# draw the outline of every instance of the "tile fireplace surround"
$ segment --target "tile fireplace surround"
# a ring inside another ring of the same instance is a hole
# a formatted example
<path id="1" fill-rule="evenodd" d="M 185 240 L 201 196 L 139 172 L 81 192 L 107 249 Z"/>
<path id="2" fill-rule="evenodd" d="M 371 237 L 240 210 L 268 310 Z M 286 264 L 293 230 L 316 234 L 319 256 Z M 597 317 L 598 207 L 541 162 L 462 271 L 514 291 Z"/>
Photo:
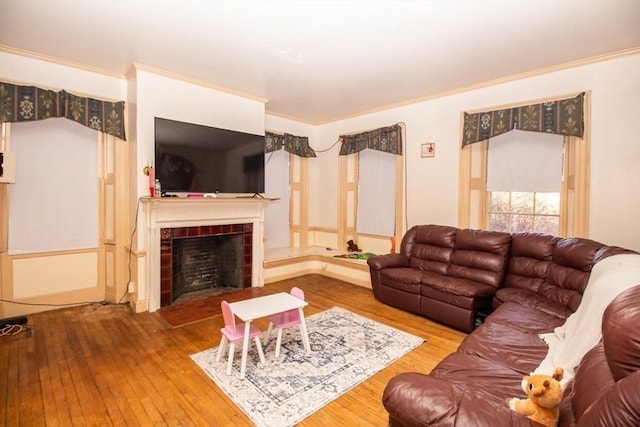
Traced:
<path id="1" fill-rule="evenodd" d="M 137 292 L 133 299 L 132 305 L 136 312 L 146 311 L 153 312 L 160 308 L 161 282 L 161 229 L 176 228 L 238 224 L 252 224 L 252 239 L 251 286 L 263 286 L 264 282 L 263 272 L 264 250 L 263 238 L 264 234 L 264 212 L 270 199 L 241 197 L 193 198 L 153 198 L 145 197 L 140 199 L 141 205 L 141 214 L 138 224 L 139 230 L 138 241 L 140 256 L 138 260 L 138 281 Z"/>

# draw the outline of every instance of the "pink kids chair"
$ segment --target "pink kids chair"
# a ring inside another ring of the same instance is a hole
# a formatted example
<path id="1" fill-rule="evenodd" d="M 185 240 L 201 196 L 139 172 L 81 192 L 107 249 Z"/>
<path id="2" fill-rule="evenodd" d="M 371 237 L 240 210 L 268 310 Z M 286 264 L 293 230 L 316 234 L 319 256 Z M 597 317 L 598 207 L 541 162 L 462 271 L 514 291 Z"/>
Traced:
<path id="1" fill-rule="evenodd" d="M 225 301 L 221 301 L 221 307 L 225 326 L 221 330 L 222 336 L 216 360 L 219 364 L 222 354 L 225 350 L 227 343 L 230 344 L 227 364 L 226 375 L 230 375 L 233 363 L 235 347 L 235 343 L 243 340 L 244 334 L 244 324 L 236 325 L 235 320 L 235 316 L 230 305 Z M 260 340 L 261 331 L 251 323 L 250 328 L 250 338 L 254 338 L 261 363 L 265 364 L 265 359 Z"/>
<path id="2" fill-rule="evenodd" d="M 265 342 L 268 342 L 273 325 L 277 327 L 277 338 L 275 352 L 275 358 L 279 357 L 280 347 L 281 347 L 282 333 L 284 328 L 299 325 L 301 334 L 304 340 L 304 334 L 301 323 L 300 314 L 298 309 L 292 310 L 277 314 L 269 317 L 269 324 L 266 335 Z M 305 297 L 303 290 L 297 287 L 293 287 L 290 292 L 290 294 L 304 301 Z"/>

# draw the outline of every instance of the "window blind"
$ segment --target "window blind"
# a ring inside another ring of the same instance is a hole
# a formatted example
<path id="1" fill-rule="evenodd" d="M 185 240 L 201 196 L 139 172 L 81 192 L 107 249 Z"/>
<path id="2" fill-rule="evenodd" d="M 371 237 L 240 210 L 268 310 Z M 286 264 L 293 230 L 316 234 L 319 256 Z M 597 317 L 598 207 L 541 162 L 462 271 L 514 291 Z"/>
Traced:
<path id="1" fill-rule="evenodd" d="M 487 191 L 530 192 L 560 192 L 562 176 L 563 142 L 563 136 L 561 135 L 513 130 L 489 139 L 487 175 Z"/>
<path id="2" fill-rule="evenodd" d="M 370 149 L 366 149 L 359 152 L 358 203 L 356 229 L 358 233 L 386 236 L 394 236 L 395 214 L 395 185 L 395 167 L 396 158 L 394 154 Z"/>

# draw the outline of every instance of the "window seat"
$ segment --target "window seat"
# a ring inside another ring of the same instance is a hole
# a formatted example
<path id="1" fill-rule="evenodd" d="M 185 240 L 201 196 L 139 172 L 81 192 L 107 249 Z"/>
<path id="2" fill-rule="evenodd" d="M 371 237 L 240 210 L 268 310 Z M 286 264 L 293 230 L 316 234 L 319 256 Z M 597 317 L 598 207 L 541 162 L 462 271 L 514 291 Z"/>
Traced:
<path id="1" fill-rule="evenodd" d="M 356 259 L 336 257 L 336 255 L 348 254 L 348 252 L 315 246 L 304 248 L 295 248 L 291 247 L 266 249 L 264 261 L 264 282 L 269 283 L 308 274 L 319 274 L 341 280 L 371 289 L 369 270 L 366 259 Z"/>

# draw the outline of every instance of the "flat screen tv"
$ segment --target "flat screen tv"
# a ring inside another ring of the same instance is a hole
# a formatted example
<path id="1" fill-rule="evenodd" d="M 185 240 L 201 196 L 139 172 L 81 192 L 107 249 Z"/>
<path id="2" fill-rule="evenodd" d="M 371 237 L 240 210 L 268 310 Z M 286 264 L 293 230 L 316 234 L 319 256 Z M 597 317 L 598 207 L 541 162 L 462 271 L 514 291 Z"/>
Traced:
<path id="1" fill-rule="evenodd" d="M 155 177 L 160 180 L 163 192 L 172 193 L 248 193 L 255 194 L 264 193 L 264 178 L 265 140 L 264 136 L 155 117 Z"/>

